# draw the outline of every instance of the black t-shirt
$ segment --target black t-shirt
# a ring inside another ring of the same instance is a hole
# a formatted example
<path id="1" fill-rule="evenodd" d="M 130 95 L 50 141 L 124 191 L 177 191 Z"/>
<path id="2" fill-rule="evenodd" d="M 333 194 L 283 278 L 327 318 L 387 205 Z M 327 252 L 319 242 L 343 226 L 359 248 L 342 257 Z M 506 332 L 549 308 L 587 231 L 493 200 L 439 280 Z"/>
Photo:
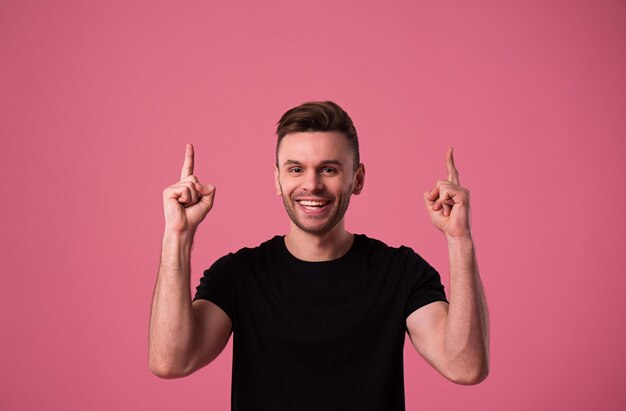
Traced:
<path id="1" fill-rule="evenodd" d="M 255 248 L 245 248 L 218 259 L 200 280 L 194 299 L 208 299 L 228 313 L 233 325 L 232 410 L 404 410 L 403 349 L 408 315 L 424 305 L 437 301 L 447 301 L 438 272 L 408 247 L 393 248 L 363 235 L 356 235 L 353 245 L 345 255 L 335 260 L 320 262 L 305 262 L 294 257 L 286 248 L 283 236 L 277 236 Z"/>

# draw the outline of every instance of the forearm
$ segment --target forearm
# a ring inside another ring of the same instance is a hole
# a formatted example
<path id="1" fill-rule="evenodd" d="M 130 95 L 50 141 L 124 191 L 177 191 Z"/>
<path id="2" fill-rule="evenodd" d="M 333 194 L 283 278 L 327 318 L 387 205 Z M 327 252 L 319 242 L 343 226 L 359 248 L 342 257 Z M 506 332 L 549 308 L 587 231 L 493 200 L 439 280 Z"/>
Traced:
<path id="1" fill-rule="evenodd" d="M 150 325 L 149 358 L 151 370 L 156 374 L 163 376 L 178 376 L 184 373 L 187 366 L 187 359 L 193 347 L 195 318 L 191 302 L 190 284 L 190 258 L 193 236 L 178 236 L 166 234 L 163 239 L 161 259 L 159 271 L 153 298 Z"/>
<path id="2" fill-rule="evenodd" d="M 488 316 L 484 292 L 477 265 L 473 241 L 470 237 L 456 238 L 448 237 L 448 244 L 450 271 L 450 301 L 443 346 L 444 354 L 459 382 L 476 383 L 485 378 L 488 372 L 489 355 Z"/>

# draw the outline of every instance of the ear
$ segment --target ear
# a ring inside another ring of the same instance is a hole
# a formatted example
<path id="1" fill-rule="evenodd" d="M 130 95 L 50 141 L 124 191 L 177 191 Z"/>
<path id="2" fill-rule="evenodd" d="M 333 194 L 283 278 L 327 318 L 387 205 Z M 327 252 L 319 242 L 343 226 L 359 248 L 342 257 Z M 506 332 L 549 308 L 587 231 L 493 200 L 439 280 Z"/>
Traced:
<path id="1" fill-rule="evenodd" d="M 277 196 L 281 196 L 282 194 L 280 185 L 279 180 L 279 171 L 275 163 L 273 166 L 274 174 L 274 178 L 275 182 L 276 194 Z"/>
<path id="2" fill-rule="evenodd" d="M 356 195 L 360 194 L 362 190 L 364 185 L 365 175 L 365 167 L 363 163 L 360 163 L 355 173 L 354 180 L 354 184 L 352 192 L 352 194 Z"/>

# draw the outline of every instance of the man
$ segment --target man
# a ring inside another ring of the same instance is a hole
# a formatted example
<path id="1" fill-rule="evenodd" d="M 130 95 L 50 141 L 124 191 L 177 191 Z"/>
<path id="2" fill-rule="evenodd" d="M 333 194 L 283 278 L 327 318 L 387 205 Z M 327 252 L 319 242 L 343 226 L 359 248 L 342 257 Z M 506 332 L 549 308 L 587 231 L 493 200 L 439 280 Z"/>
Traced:
<path id="1" fill-rule="evenodd" d="M 448 180 L 438 180 L 433 190 L 424 194 L 425 206 L 435 226 L 446 235 L 449 250 L 451 289 L 448 305 L 438 273 L 411 248 L 390 248 L 380 241 L 346 231 L 343 220 L 351 197 L 362 191 L 366 171 L 359 158 L 357 133 L 348 114 L 333 102 L 309 102 L 287 111 L 278 123 L 275 174 L 276 189 L 292 222 L 288 235 L 277 236 L 255 248 L 246 248 L 218 259 L 201 280 L 192 303 L 189 286 L 191 245 L 196 228 L 212 208 L 216 187 L 201 183 L 193 173 L 194 147 L 188 144 L 180 181 L 164 190 L 165 230 L 161 261 L 152 307 L 150 331 L 150 369 L 161 378 L 183 377 L 206 365 L 219 355 L 233 332 L 232 409 L 239 410 L 404 410 L 403 348 L 406 331 L 417 351 L 446 378 L 459 384 L 477 384 L 488 374 L 488 332 L 486 308 L 470 230 L 469 192 L 460 186 L 451 148 L 447 154 Z"/>

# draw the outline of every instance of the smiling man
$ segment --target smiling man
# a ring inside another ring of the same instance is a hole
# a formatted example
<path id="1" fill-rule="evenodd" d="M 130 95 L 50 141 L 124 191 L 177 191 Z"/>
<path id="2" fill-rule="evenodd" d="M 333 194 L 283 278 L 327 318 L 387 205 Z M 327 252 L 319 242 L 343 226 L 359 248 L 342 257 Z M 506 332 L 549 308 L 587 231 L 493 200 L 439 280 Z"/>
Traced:
<path id="1" fill-rule="evenodd" d="M 277 146 L 277 163 L 274 170 L 277 194 L 282 196 L 285 208 L 292 222 L 292 228 L 285 238 L 286 245 L 294 255 L 306 261 L 329 260 L 339 257 L 346 252 L 353 240 L 353 236 L 344 229 L 344 217 L 352 194 L 359 194 L 364 182 L 365 167 L 358 162 L 358 157 L 350 146 L 350 141 L 341 131 L 305 131 L 287 132 L 280 126 L 278 130 L 279 140 Z"/>
<path id="2" fill-rule="evenodd" d="M 203 275 L 192 302 L 189 285 L 191 246 L 196 229 L 212 208 L 216 188 L 200 182 L 193 173 L 194 147 L 188 144 L 180 181 L 164 190 L 163 199 L 166 224 L 160 267 L 151 311 L 149 359 L 152 372 L 165 379 L 189 375 L 215 360 L 233 334 L 232 410 L 404 410 L 403 346 L 407 332 L 417 352 L 446 378 L 460 384 L 477 384 L 488 375 L 488 318 L 470 230 L 468 190 L 460 186 L 451 148 L 447 154 L 448 180 L 438 180 L 433 190 L 424 194 L 425 207 L 435 226 L 446 236 L 450 263 L 451 290 L 448 304 L 438 272 L 409 247 L 395 248 L 362 234 L 352 234 L 345 229 L 344 218 L 352 195 L 360 194 L 365 182 L 365 167 L 360 161 L 357 134 L 349 115 L 333 102 L 309 102 L 287 111 L 278 122 L 275 173 L 276 189 L 292 222 L 288 234 L 278 235 L 254 248 L 245 248 L 218 259 Z"/>

